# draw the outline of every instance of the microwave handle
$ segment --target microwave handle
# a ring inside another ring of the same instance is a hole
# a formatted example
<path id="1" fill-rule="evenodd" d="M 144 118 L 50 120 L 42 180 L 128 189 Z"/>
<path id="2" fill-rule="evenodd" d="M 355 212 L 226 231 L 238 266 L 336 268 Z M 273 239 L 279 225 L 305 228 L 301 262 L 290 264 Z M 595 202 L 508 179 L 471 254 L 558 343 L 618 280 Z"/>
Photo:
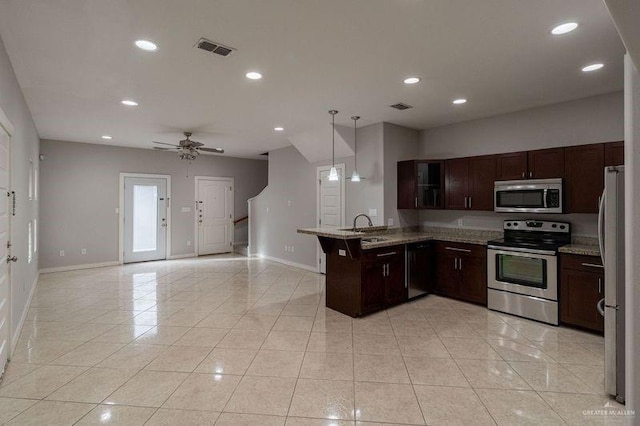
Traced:
<path id="1" fill-rule="evenodd" d="M 543 204 L 544 208 L 547 208 L 548 206 L 548 190 L 546 187 L 543 191 Z"/>

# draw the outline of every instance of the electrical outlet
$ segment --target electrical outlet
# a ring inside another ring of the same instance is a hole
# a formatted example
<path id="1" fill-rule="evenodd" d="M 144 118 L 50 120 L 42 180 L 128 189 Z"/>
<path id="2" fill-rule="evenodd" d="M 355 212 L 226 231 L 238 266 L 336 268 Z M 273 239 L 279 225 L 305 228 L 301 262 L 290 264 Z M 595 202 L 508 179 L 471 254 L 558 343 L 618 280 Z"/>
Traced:
<path id="1" fill-rule="evenodd" d="M 463 225 L 463 219 L 461 218 L 460 217 L 457 221 L 457 225 L 460 227 L 464 226 Z"/>
<path id="2" fill-rule="evenodd" d="M 295 247 L 294 246 L 290 246 L 290 252 L 295 252 Z"/>
<path id="3" fill-rule="evenodd" d="M 60 250 L 59 254 L 61 257 L 65 256 L 65 254 L 64 250 Z"/>
<path id="4" fill-rule="evenodd" d="M 81 254 L 84 255 L 88 254 L 87 253 L 87 249 L 85 248 L 84 248 L 81 250 Z"/>
<path id="5" fill-rule="evenodd" d="M 368 215 L 371 217 L 377 217 L 377 209 L 369 209 Z"/>
<path id="6" fill-rule="evenodd" d="M 191 212 L 191 208 L 189 207 L 182 207 L 180 212 L 187 213 Z"/>
<path id="7" fill-rule="evenodd" d="M 287 203 L 287 204 L 290 208 L 292 205 L 292 200 L 288 200 Z"/>
<path id="8" fill-rule="evenodd" d="M 288 247 L 286 244 L 284 247 L 284 251 L 287 252 L 288 252 Z"/>
<path id="9" fill-rule="evenodd" d="M 187 246 L 191 246 L 191 240 L 187 240 L 187 244 L 186 242 Z"/>
<path id="10" fill-rule="evenodd" d="M 393 218 L 388 218 L 388 226 L 390 227 L 394 225 L 394 221 Z"/>

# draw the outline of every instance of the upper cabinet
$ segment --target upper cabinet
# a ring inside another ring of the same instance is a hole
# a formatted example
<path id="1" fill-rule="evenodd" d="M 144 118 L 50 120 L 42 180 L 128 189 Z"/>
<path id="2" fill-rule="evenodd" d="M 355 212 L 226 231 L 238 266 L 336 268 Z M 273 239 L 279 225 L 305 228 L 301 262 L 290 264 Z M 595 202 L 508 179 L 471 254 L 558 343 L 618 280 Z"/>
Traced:
<path id="1" fill-rule="evenodd" d="M 496 155 L 496 180 L 542 179 L 551 178 L 564 178 L 564 168 L 565 148 L 553 148 L 548 149 L 501 154 Z"/>
<path id="2" fill-rule="evenodd" d="M 528 172 L 527 177 L 531 179 L 565 178 L 565 148 L 552 148 L 550 149 L 546 149 L 531 151 L 528 152 Z"/>
<path id="3" fill-rule="evenodd" d="M 527 177 L 527 151 L 520 152 L 501 154 L 496 155 L 496 180 L 512 180 L 523 179 Z"/>
<path id="4" fill-rule="evenodd" d="M 427 161 L 411 160 L 398 162 L 397 169 L 397 191 L 398 195 L 397 202 L 397 208 L 402 209 L 424 209 L 433 208 L 440 209 L 444 208 L 444 161 Z"/>
<path id="5" fill-rule="evenodd" d="M 624 141 L 613 142 L 535 150 L 501 154 L 449 159 L 441 161 L 415 160 L 398 162 L 398 209 L 424 209 L 481 210 L 492 211 L 494 207 L 494 182 L 504 180 L 541 179 L 564 178 L 565 213 L 598 213 L 599 200 L 604 188 L 603 167 L 624 164 Z"/>
<path id="6" fill-rule="evenodd" d="M 595 144 L 567 147 L 565 150 L 565 168 L 566 174 L 565 197 L 567 205 L 566 211 L 572 213 L 598 213 L 599 207 L 599 202 L 604 186 L 604 144 Z"/>
<path id="7" fill-rule="evenodd" d="M 496 160 L 494 155 L 481 156 L 448 160 L 445 163 L 446 209 L 469 210 L 493 210 L 493 194 L 494 182 L 496 179 Z"/>
<path id="8" fill-rule="evenodd" d="M 605 144 L 605 166 L 616 166 L 624 164 L 624 141 L 620 141 L 618 142 L 611 142 Z"/>

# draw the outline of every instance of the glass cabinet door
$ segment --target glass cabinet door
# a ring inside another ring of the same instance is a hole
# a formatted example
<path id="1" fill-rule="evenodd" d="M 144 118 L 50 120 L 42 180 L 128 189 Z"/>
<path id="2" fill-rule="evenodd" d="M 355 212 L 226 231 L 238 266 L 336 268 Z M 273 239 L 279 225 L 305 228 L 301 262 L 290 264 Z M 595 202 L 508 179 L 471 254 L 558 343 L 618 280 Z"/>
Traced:
<path id="1" fill-rule="evenodd" d="M 444 164 L 439 161 L 419 161 L 417 165 L 417 186 L 418 208 L 443 208 L 443 186 Z"/>

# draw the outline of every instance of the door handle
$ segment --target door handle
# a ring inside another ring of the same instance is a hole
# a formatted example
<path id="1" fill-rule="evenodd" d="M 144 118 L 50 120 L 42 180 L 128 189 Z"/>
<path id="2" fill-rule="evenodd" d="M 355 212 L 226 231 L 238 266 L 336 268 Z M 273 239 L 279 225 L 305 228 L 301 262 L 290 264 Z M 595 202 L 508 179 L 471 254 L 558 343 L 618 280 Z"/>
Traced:
<path id="1" fill-rule="evenodd" d="M 603 317 L 605 316 L 604 307 L 605 299 L 603 298 L 597 302 L 596 307 L 601 316 Z"/>
<path id="2" fill-rule="evenodd" d="M 17 262 L 18 258 L 15 256 L 7 256 L 6 261 L 7 263 L 16 262 Z"/>

